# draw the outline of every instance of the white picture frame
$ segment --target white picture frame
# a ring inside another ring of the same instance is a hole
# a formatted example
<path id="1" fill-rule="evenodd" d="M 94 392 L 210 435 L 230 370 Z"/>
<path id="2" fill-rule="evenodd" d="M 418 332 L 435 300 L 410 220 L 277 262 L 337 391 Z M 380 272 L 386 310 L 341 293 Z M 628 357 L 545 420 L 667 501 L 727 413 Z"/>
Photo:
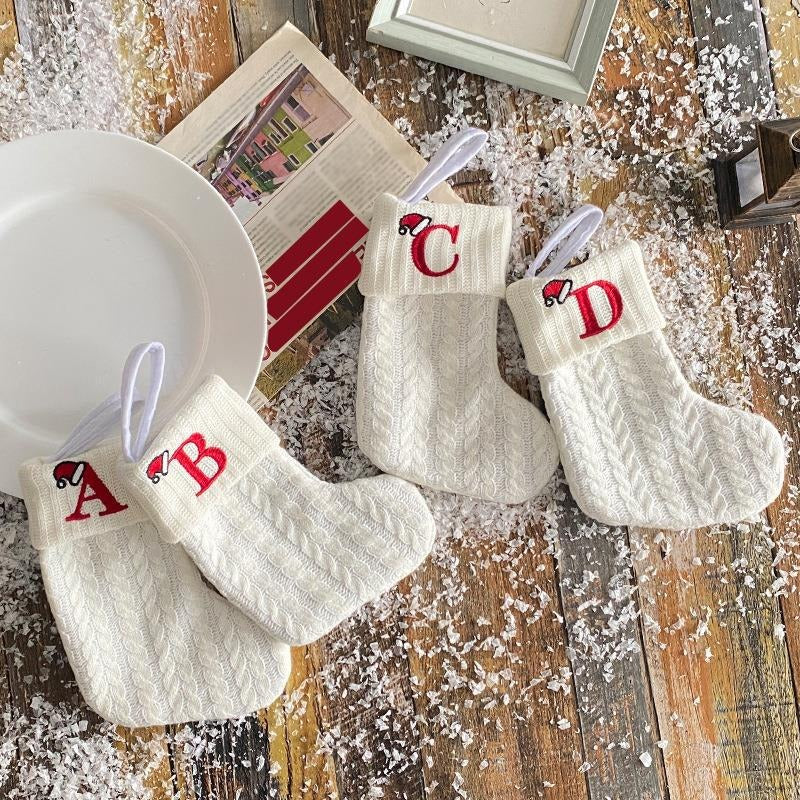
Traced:
<path id="1" fill-rule="evenodd" d="M 534 91 L 538 93 L 582 105 L 587 103 L 616 9 L 618 0 L 584 0 L 575 16 L 569 15 L 563 22 L 571 26 L 567 46 L 562 56 L 522 48 L 502 41 L 502 26 L 492 30 L 490 37 L 414 14 L 412 7 L 419 0 L 378 0 L 367 31 L 368 41 Z M 468 5 L 479 0 L 442 0 L 455 12 L 469 13 Z M 538 0 L 518 0 L 532 5 Z"/>

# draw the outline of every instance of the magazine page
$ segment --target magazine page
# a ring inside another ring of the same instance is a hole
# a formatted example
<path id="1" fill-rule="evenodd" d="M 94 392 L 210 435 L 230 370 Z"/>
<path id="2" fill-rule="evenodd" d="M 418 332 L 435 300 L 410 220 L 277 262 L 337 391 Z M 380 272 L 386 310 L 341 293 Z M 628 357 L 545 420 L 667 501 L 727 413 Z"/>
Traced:
<path id="1" fill-rule="evenodd" d="M 256 386 L 267 397 L 273 396 L 332 337 L 348 326 L 362 305 L 356 286 L 373 202 L 379 192 L 400 193 L 426 162 L 300 31 L 288 22 L 162 141 L 159 145 L 198 170 L 224 197 L 247 231 L 261 264 L 267 296 L 268 332 L 262 371 Z M 447 185 L 439 186 L 430 197 L 441 202 L 461 202 Z"/>

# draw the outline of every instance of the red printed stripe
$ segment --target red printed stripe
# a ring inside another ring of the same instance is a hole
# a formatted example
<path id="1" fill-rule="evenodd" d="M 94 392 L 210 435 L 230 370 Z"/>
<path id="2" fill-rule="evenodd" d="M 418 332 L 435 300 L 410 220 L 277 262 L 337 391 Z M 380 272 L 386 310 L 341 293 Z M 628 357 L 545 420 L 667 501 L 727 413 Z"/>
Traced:
<path id="1" fill-rule="evenodd" d="M 269 327 L 268 336 L 268 346 L 271 353 L 276 353 L 310 323 L 357 279 L 361 268 L 361 263 L 355 254 L 351 252 L 324 277 L 313 289 L 306 294 L 283 316 Z"/>
<path id="2" fill-rule="evenodd" d="M 366 236 L 368 229 L 358 218 L 353 219 L 325 245 L 273 295 L 269 298 L 268 309 L 270 316 L 273 320 L 281 317 L 308 291 L 315 291 L 312 287 L 362 239 Z"/>
<path id="3" fill-rule="evenodd" d="M 299 266 L 305 262 L 343 227 L 349 220 L 353 218 L 353 214 L 343 202 L 338 201 L 327 211 L 279 257 L 267 268 L 266 275 L 279 287 Z"/>

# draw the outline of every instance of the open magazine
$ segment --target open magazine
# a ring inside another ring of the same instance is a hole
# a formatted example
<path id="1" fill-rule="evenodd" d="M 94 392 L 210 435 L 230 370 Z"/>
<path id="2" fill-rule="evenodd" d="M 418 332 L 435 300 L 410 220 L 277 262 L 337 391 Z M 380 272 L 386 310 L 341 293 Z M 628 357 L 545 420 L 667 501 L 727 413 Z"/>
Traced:
<path id="1" fill-rule="evenodd" d="M 261 266 L 267 298 L 268 327 L 267 344 L 256 389 L 270 398 L 317 353 L 323 344 L 348 326 L 361 307 L 361 298 L 356 288 L 373 201 L 380 192 L 400 193 L 426 163 L 404 139 L 298 29 L 287 23 L 199 106 L 161 141 L 160 146 L 200 171 L 228 202 L 250 237 Z M 458 197 L 444 184 L 430 195 L 439 202 L 458 202 Z"/>

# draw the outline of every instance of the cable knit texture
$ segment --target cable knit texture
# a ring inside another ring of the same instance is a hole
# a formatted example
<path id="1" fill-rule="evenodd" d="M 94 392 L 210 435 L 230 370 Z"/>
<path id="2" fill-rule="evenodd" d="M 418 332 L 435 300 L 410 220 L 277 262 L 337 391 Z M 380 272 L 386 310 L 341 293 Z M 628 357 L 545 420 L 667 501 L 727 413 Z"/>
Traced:
<path id="1" fill-rule="evenodd" d="M 238 717 L 270 704 L 281 692 L 290 671 L 289 648 L 274 640 L 203 581 L 195 565 L 180 546 L 163 541 L 141 508 L 124 488 L 117 469 L 120 450 L 116 443 L 99 446 L 58 466 L 40 459 L 25 463 L 19 472 L 30 519 L 31 538 L 40 552 L 42 575 L 51 608 L 77 682 L 86 701 L 99 715 L 116 724 L 135 727 Z M 65 520 L 76 514 L 87 518 Z"/>
<path id="2" fill-rule="evenodd" d="M 304 645 L 324 635 L 363 604 L 374 599 L 414 570 L 431 551 L 435 523 L 421 495 L 414 487 L 392 476 L 379 476 L 336 485 L 319 480 L 281 448 L 277 437 L 251 408 L 220 377 L 212 376 L 164 429 L 139 463 L 122 467 L 129 486 L 167 540 L 179 540 L 208 579 L 236 605 L 280 641 Z M 166 473 L 153 471 L 165 464 L 164 453 L 168 453 Z"/>
<path id="3" fill-rule="evenodd" d="M 357 391 L 357 433 L 359 446 L 372 462 L 385 471 L 432 488 L 505 503 L 519 503 L 538 495 L 557 465 L 557 448 L 550 426 L 540 412 L 503 382 L 498 369 L 496 335 L 499 298 L 504 295 L 511 224 L 508 209 L 479 206 L 420 203 L 410 206 L 386 194 L 377 201 L 359 287 L 365 293 Z M 446 226 L 430 233 L 422 248 L 416 242 L 436 225 Z"/>
<path id="4" fill-rule="evenodd" d="M 628 243 L 560 274 L 557 279 L 529 278 L 509 286 L 508 299 L 519 329 L 530 368 L 540 376 L 541 389 L 555 432 L 567 479 L 576 502 L 587 515 L 607 524 L 679 529 L 739 521 L 757 514 L 779 494 L 783 481 L 784 452 L 779 432 L 763 417 L 711 403 L 690 390 L 661 332 L 663 321 L 656 307 L 638 246 Z M 572 281 L 569 294 L 546 288 L 553 279 Z"/>

